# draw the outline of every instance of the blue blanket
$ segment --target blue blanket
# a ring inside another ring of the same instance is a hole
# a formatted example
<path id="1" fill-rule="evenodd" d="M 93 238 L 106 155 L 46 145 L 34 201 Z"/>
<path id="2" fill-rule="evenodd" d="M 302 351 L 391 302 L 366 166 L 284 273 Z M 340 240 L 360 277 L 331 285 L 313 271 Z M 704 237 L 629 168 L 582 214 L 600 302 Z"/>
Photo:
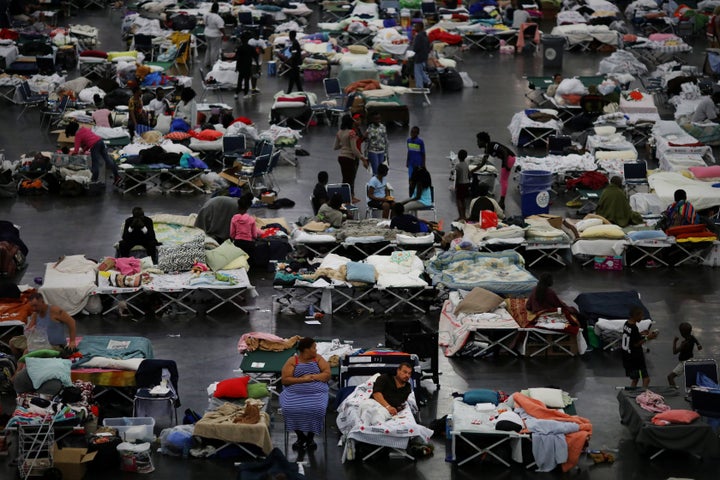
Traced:
<path id="1" fill-rule="evenodd" d="M 72 367 L 79 367 L 94 357 L 104 357 L 116 359 L 146 358 L 153 359 L 153 352 L 152 345 L 149 339 L 143 337 L 123 336 L 84 336 L 78 346 L 78 350 L 83 356 L 80 360 L 74 363 Z"/>

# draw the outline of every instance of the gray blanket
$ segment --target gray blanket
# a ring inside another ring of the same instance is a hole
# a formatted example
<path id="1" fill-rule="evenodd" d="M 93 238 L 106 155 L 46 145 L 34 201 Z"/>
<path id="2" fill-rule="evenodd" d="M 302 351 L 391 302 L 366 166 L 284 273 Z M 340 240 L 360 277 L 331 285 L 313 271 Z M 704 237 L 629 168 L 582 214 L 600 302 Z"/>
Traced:
<path id="1" fill-rule="evenodd" d="M 208 235 L 214 238 L 220 243 L 229 238 L 230 228 L 230 223 L 233 215 L 238 213 L 238 198 L 220 196 L 208 200 L 199 211 L 195 223 L 195 227 L 202 229 Z"/>

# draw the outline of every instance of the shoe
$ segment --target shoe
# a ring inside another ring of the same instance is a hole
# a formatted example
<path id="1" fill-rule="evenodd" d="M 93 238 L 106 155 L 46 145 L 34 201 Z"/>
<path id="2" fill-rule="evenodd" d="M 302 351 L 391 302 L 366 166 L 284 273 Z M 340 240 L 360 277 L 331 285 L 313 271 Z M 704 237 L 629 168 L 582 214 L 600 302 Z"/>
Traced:
<path id="1" fill-rule="evenodd" d="M 243 97 L 243 99 L 248 99 L 252 98 L 252 95 L 250 94 L 245 94 Z"/>
<path id="2" fill-rule="evenodd" d="M 571 200 L 566 203 L 566 206 L 570 208 L 578 208 L 583 206 L 583 202 L 580 199 L 580 197 L 576 197 L 576 198 Z"/>
<path id="3" fill-rule="evenodd" d="M 291 447 L 294 450 L 305 450 L 305 442 L 302 441 L 302 440 L 298 440 L 292 444 Z"/>
<path id="4" fill-rule="evenodd" d="M 262 92 L 259 89 L 255 88 L 254 87 L 251 91 L 252 94 L 258 94 Z"/>
<path id="5" fill-rule="evenodd" d="M 237 93 L 233 95 L 235 96 L 232 98 L 237 99 L 238 99 L 239 95 Z"/>

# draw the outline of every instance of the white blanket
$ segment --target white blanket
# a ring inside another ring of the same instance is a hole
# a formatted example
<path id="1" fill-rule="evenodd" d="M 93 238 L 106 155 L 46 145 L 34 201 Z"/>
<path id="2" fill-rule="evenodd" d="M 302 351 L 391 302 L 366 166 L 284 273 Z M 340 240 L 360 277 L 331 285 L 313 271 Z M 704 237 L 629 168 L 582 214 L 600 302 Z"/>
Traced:
<path id="1" fill-rule="evenodd" d="M 79 313 L 86 305 L 90 295 L 95 289 L 95 263 L 88 260 L 82 255 L 65 256 L 60 262 L 46 264 L 46 269 L 42 287 L 39 289 L 48 304 L 58 306 L 72 315 Z"/>
<path id="2" fill-rule="evenodd" d="M 398 288 L 407 287 L 422 287 L 427 286 L 427 282 L 421 278 L 424 271 L 424 266 L 422 260 L 418 258 L 415 252 L 407 251 L 398 251 L 389 256 L 383 255 L 372 255 L 367 258 L 367 263 L 374 266 L 378 274 L 377 285 L 383 287 L 394 287 Z"/>
<path id="3" fill-rule="evenodd" d="M 665 205 L 670 205 L 674 200 L 674 192 L 678 189 L 682 189 L 686 191 L 688 200 L 692 203 L 696 210 L 701 210 L 720 205 L 720 188 L 714 188 L 712 183 L 702 181 L 688 178 L 677 172 L 656 172 L 648 177 L 649 186 L 657 195 Z"/>

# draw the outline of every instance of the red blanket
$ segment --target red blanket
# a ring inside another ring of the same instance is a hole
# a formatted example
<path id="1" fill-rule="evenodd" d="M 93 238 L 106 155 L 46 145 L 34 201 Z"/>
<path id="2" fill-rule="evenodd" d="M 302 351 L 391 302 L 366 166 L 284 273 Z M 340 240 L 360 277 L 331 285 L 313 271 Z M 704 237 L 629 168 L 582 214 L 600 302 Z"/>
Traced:
<path id="1" fill-rule="evenodd" d="M 522 408 L 530 415 L 538 419 L 559 421 L 564 422 L 572 422 L 579 425 L 579 431 L 565 435 L 568 446 L 568 461 L 562 465 L 563 472 L 567 472 L 577 464 L 580 455 L 587 442 L 592 434 L 592 424 L 588 419 L 578 416 L 574 416 L 555 410 L 547 408 L 541 401 L 530 398 L 520 393 L 514 393 L 513 398 L 516 405 Z"/>

